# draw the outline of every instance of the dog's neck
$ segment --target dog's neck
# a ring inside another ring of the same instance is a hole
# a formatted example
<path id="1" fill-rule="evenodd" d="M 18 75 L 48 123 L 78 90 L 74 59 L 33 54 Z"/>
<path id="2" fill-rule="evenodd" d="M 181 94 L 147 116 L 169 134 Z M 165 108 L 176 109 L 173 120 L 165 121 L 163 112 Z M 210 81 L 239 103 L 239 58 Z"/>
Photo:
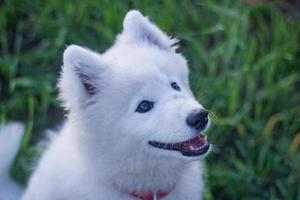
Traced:
<path id="1" fill-rule="evenodd" d="M 108 165 L 118 166 L 108 173 L 107 179 L 118 188 L 122 190 L 129 191 L 138 191 L 142 192 L 155 191 L 169 191 L 174 187 L 181 177 L 182 173 L 185 168 L 185 165 L 179 162 L 174 161 L 170 160 L 162 160 L 150 158 L 145 158 L 140 160 L 134 160 L 130 159 L 109 164 Z M 132 166 L 129 168 L 125 168 L 122 166 Z"/>
<path id="2" fill-rule="evenodd" d="M 100 181 L 122 192 L 141 192 L 170 191 L 182 177 L 183 172 L 189 167 L 189 163 L 178 159 L 158 156 L 154 156 L 138 150 L 127 154 L 121 152 L 117 153 L 113 152 L 102 153 L 98 151 L 99 157 L 95 158 L 95 155 L 91 156 L 91 152 L 89 148 L 85 148 L 84 142 L 81 137 L 76 139 L 82 142 L 77 142 L 79 151 L 81 151 L 85 159 L 85 163 L 88 163 L 88 170 L 97 176 Z M 96 146 L 98 145 L 97 141 L 88 142 L 90 146 Z M 72 134 L 78 134 L 77 132 Z M 109 149 L 108 151 L 113 151 Z M 86 140 L 85 136 L 84 140 Z"/>
<path id="3" fill-rule="evenodd" d="M 165 157 L 162 158 L 158 156 L 154 157 L 137 151 L 136 153 L 129 155 L 130 154 L 125 155 L 115 156 L 109 153 L 101 155 L 98 159 L 92 158 L 93 157 L 88 158 L 87 163 L 91 163 L 89 165 L 90 170 L 95 172 L 94 174 L 98 175 L 99 180 L 104 182 L 121 191 L 127 192 L 138 191 L 136 192 L 161 191 L 167 191 L 171 190 L 181 178 L 184 171 L 189 165 L 181 160 L 172 159 Z M 87 151 L 85 155 L 89 156 L 88 153 Z"/>

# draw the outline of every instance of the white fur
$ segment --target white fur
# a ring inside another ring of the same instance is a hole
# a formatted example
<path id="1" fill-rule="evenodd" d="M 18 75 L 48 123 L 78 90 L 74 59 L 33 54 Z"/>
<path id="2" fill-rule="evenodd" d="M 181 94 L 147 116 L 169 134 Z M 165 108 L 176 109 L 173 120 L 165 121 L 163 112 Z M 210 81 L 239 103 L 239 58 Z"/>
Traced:
<path id="1" fill-rule="evenodd" d="M 23 134 L 24 130 L 24 126 L 19 123 L 11 123 L 4 125 L 0 125 L 0 200 L 18 200 L 22 192 L 22 188 L 10 179 L 9 175 L 12 162 L 13 162 L 19 148 L 20 144 Z"/>
<path id="2" fill-rule="evenodd" d="M 183 56 L 175 52 L 174 46 L 176 41 L 171 39 L 137 11 L 131 11 L 125 16 L 123 32 L 118 36 L 115 44 L 107 51 L 101 55 L 84 48 L 74 45 L 69 46 L 64 53 L 62 72 L 59 83 L 60 97 L 65 106 L 70 111 L 64 126 L 45 152 L 29 182 L 28 187 L 23 196 L 23 200 L 83 199 L 90 200 L 98 199 L 109 200 L 126 200 L 135 199 L 127 193 L 133 191 L 153 191 L 173 189 L 165 199 L 180 200 L 187 199 L 192 200 L 201 199 L 203 186 L 201 165 L 197 158 L 186 157 L 179 152 L 157 149 L 149 145 L 148 141 L 152 140 L 164 142 L 177 142 L 186 140 L 195 136 L 197 132 L 187 126 L 185 120 L 188 114 L 194 110 L 202 107 L 194 98 L 188 84 L 188 71 L 186 61 Z M 143 100 L 149 100 L 155 102 L 153 109 L 146 113 L 135 113 L 136 106 Z M 181 91 L 175 91 L 169 86 L 174 80 L 181 87 Z M 96 93 L 91 94 L 84 84 L 91 85 Z"/>

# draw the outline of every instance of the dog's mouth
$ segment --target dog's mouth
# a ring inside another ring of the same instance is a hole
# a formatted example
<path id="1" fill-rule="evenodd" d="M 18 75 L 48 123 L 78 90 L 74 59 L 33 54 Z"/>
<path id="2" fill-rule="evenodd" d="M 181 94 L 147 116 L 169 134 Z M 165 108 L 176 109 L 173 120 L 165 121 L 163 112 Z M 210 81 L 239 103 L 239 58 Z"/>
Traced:
<path id="1" fill-rule="evenodd" d="M 152 146 L 158 148 L 167 150 L 178 151 L 185 156 L 198 156 L 203 155 L 208 152 L 210 148 L 210 144 L 208 142 L 207 137 L 200 134 L 200 135 L 197 136 L 188 140 L 182 142 L 172 143 L 165 143 L 154 141 L 149 141 L 148 143 Z"/>

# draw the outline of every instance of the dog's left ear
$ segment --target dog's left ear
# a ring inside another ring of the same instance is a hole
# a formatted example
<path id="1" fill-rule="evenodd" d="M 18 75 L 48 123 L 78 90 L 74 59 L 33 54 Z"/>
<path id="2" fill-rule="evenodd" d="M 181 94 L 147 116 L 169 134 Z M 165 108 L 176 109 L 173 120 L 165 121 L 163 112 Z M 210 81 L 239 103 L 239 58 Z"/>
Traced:
<path id="1" fill-rule="evenodd" d="M 161 49 L 168 50 L 172 50 L 176 49 L 176 43 L 178 42 L 177 39 L 168 37 L 165 33 L 161 31 L 158 27 L 151 22 L 150 22 L 148 18 L 142 15 L 139 11 L 135 10 L 130 10 L 126 15 L 123 22 L 123 33 L 119 36 L 119 40 L 123 41 L 139 43 L 142 42 L 159 47 Z"/>
<path id="2" fill-rule="evenodd" d="M 60 92 L 60 98 L 63 102 L 66 108 L 71 110 L 82 107 L 90 102 L 93 98 L 101 89 L 100 87 L 104 72 L 106 69 L 106 65 L 104 64 L 100 55 L 86 48 L 81 47 L 76 45 L 70 45 L 64 52 L 63 59 L 63 63 L 61 75 L 60 80 L 58 85 Z"/>

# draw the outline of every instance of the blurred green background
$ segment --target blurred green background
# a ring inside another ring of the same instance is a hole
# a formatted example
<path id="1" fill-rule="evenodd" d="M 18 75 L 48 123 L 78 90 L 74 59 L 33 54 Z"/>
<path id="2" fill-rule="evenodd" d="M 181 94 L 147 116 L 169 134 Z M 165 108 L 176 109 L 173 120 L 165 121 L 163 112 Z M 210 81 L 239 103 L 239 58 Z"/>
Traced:
<path id="1" fill-rule="evenodd" d="M 73 43 L 101 52 L 111 46 L 117 33 L 121 31 L 123 17 L 129 9 L 135 8 L 147 15 L 160 27 L 169 34 L 180 38 L 180 50 L 189 60 L 191 72 L 190 77 L 193 90 L 198 100 L 213 113 L 213 122 L 208 134 L 215 147 L 213 152 L 208 156 L 205 162 L 207 167 L 205 199 L 300 199 L 300 39 L 299 4 L 286 1 L 267 2 L 260 4 L 248 4 L 243 1 L 220 0 L 142 1 L 121 1 L 101 0 L 75 1 L 53 0 L 49 1 L 31 0 L 0 0 L 0 122 L 15 120 L 26 122 L 26 134 L 13 171 L 14 178 L 24 184 L 30 173 L 30 165 L 39 155 L 36 145 L 42 136 L 43 130 L 57 127 L 63 119 L 63 110 L 56 99 L 57 93 L 56 84 L 62 62 L 62 53 L 66 46 Z"/>

